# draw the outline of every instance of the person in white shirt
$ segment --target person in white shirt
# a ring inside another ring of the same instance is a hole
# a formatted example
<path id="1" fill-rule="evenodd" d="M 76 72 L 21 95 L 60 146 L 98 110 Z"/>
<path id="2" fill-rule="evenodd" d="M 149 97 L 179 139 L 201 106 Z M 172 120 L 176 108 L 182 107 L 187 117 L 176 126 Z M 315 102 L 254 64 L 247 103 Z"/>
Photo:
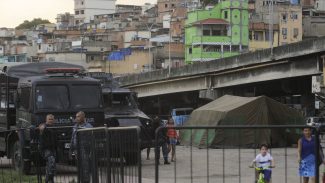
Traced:
<path id="1" fill-rule="evenodd" d="M 266 144 L 262 144 L 260 147 L 260 152 L 252 162 L 250 166 L 251 167 L 255 166 L 254 165 L 259 168 L 261 168 L 263 169 L 259 171 L 256 171 L 256 179 L 257 181 L 260 171 L 264 174 L 264 179 L 266 183 L 270 183 L 271 181 L 271 175 L 272 173 L 271 168 L 273 168 L 275 167 L 273 158 L 271 155 L 268 151 L 268 147 Z"/>

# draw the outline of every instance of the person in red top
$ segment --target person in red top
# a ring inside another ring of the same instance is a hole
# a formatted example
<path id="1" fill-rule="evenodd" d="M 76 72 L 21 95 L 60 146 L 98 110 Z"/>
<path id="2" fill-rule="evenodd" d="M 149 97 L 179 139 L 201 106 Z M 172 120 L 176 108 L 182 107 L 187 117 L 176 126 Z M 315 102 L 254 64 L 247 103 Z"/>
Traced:
<path id="1" fill-rule="evenodd" d="M 177 137 L 178 139 L 177 133 L 175 129 L 176 128 L 168 128 L 169 127 L 174 127 L 174 121 L 172 117 L 171 117 L 168 119 L 167 128 L 167 135 L 169 139 L 169 144 L 168 148 L 169 152 L 171 150 L 172 155 L 171 157 L 171 161 L 174 162 L 175 160 L 175 148 L 177 141 Z"/>

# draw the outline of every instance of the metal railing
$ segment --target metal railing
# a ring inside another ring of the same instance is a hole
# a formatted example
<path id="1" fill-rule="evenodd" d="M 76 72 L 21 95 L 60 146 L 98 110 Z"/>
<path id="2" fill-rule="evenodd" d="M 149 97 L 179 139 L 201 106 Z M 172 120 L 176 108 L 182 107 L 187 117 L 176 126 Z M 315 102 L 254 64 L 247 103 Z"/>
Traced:
<path id="1" fill-rule="evenodd" d="M 78 147 L 77 151 L 78 173 L 78 182 L 89 182 L 90 180 L 95 183 L 99 182 L 104 183 L 135 182 L 141 183 L 141 165 L 140 142 L 139 137 L 140 129 L 137 127 L 125 127 L 121 128 L 95 128 L 78 130 L 77 137 Z"/>
<path id="2" fill-rule="evenodd" d="M 0 152 L 0 183 L 8 183 L 6 182 L 15 183 L 41 183 L 46 181 L 46 173 L 47 169 L 46 164 L 46 158 L 44 153 L 40 147 L 39 138 L 34 138 L 33 133 L 35 130 L 35 128 L 23 128 L 25 129 L 5 130 L 0 132 L 0 136 L 3 140 L 1 146 L 6 148 L 5 150 Z M 76 174 L 77 170 L 76 166 L 75 166 L 69 162 L 62 163 L 59 160 L 57 151 L 52 153 L 56 162 L 54 168 L 55 168 L 54 183 L 76 182 L 77 178 Z M 28 137 L 28 141 L 26 140 L 27 134 L 32 135 Z M 10 134 L 10 133 L 12 138 L 10 141 Z"/>
<path id="3" fill-rule="evenodd" d="M 56 155 L 64 152 L 54 152 L 55 162 L 54 183 L 78 183 L 90 182 L 95 183 L 102 182 L 100 183 L 141 182 L 141 159 L 139 134 L 140 130 L 138 127 L 120 128 L 94 128 L 77 130 L 77 146 L 75 152 L 71 152 L 72 156 L 63 158 Z M 3 152 L 0 161 L 0 183 L 41 183 L 46 182 L 46 173 L 48 170 L 48 161 L 44 151 L 40 147 L 40 139 L 34 132 L 35 128 L 27 128 L 25 129 L 20 129 L 4 131 L 0 131 L 0 137 L 6 137 L 8 141 L 8 134 L 14 134 L 17 138 L 8 145 L 9 153 Z M 59 142 L 64 149 L 61 148 L 60 151 L 64 151 L 71 147 L 65 145 L 70 143 Z M 25 145 L 22 139 L 26 138 L 26 134 L 30 135 L 31 139 Z M 61 132 L 65 130 L 55 127 L 55 130 Z M 69 127 L 68 131 L 72 131 L 71 127 Z"/>
<path id="4" fill-rule="evenodd" d="M 269 147 L 269 153 L 273 156 L 275 163 L 275 167 L 272 171 L 272 182 L 286 183 L 295 182 L 302 182 L 302 178 L 299 177 L 298 170 L 299 165 L 297 161 L 298 154 L 297 145 L 298 140 L 302 135 L 302 129 L 308 126 L 299 125 L 275 125 L 271 126 L 204 126 L 172 127 L 178 132 L 179 136 L 178 142 L 175 149 L 175 161 L 171 163 L 171 153 L 168 154 L 168 160 L 170 164 L 161 164 L 160 149 L 165 143 L 168 145 L 167 141 L 162 143 L 162 137 L 170 127 L 160 127 L 156 130 L 155 165 L 155 182 L 178 182 L 220 182 L 224 183 L 228 182 L 235 183 L 233 182 L 243 183 L 254 182 L 255 178 L 255 170 L 248 167 L 252 161 L 260 151 L 259 146 L 266 143 Z M 322 128 L 311 127 L 315 140 L 315 163 L 316 177 L 319 177 L 319 168 L 320 144 L 324 143 L 325 141 L 322 137 Z M 316 183 L 320 180 L 316 178 Z"/>

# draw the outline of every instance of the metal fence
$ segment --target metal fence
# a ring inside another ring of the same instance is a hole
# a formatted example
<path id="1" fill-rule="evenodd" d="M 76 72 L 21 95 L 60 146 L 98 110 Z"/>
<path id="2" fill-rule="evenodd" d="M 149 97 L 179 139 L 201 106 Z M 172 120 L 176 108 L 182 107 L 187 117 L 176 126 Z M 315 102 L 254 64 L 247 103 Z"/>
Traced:
<path id="1" fill-rule="evenodd" d="M 71 137 L 65 141 L 59 141 L 62 148 L 55 153 L 56 162 L 55 166 L 54 183 L 84 183 L 88 182 L 95 183 L 109 183 L 130 182 L 134 183 L 141 182 L 141 161 L 139 135 L 139 129 L 136 127 L 128 128 L 95 128 L 78 130 L 77 137 L 77 147 L 75 152 L 69 151 L 70 157 L 66 157 L 70 147 L 70 141 Z M 49 169 L 44 152 L 40 147 L 40 140 L 34 133 L 34 128 L 27 129 L 21 129 L 4 131 L 0 131 L 0 137 L 8 137 L 8 134 L 12 134 L 18 137 L 9 144 L 8 143 L 9 153 L 2 153 L 0 159 L 0 183 L 42 183 L 46 182 L 46 171 Z M 71 127 L 67 128 L 55 128 L 59 136 L 68 133 L 63 130 L 72 131 Z M 30 140 L 27 140 L 27 136 L 29 136 Z M 26 140 L 28 144 L 24 144 Z M 28 159 L 25 158 L 28 154 Z M 4 142 L 1 144 L 5 146 Z M 22 148 L 23 144 L 25 148 Z"/>
<path id="2" fill-rule="evenodd" d="M 156 132 L 156 139 L 155 159 L 141 160 L 139 134 L 139 128 L 95 128 L 79 130 L 77 134 L 78 140 L 78 147 L 76 153 L 75 160 L 70 163 L 57 163 L 54 183 L 60 183 L 88 182 L 97 183 L 135 182 L 144 183 L 161 182 L 165 183 L 174 182 L 180 183 L 185 182 L 219 182 L 223 183 L 230 182 L 247 183 L 254 182 L 255 176 L 254 169 L 247 168 L 259 152 L 259 147 L 263 142 L 269 145 L 269 150 L 275 161 L 275 167 L 272 171 L 272 182 L 287 183 L 302 181 L 298 174 L 297 149 L 297 141 L 302 135 L 302 126 L 219 126 L 215 127 L 174 127 L 180 135 L 175 150 L 175 161 L 171 163 L 171 151 L 168 156 L 168 164 L 164 164 L 163 153 L 159 153 L 163 144 L 159 136 L 165 134 L 168 128 L 158 128 Z M 31 152 L 36 157 L 35 161 L 30 162 L 31 174 L 25 175 L 23 170 L 14 166 L 15 162 L 26 163 L 21 155 L 22 149 L 14 143 L 11 155 L 16 157 L 8 159 L 6 154 L 0 158 L 0 183 L 23 183 L 40 183 L 45 181 L 46 164 L 41 151 L 36 146 Z M 325 147 L 325 135 L 323 139 L 322 128 L 312 128 L 316 143 L 316 161 L 319 154 L 318 143 Z M 1 138 L 9 133 L 19 133 L 30 128 L 12 131 L 0 131 Z M 318 178 L 323 176 L 322 167 L 315 166 Z M 32 143 L 38 144 L 37 140 Z M 317 178 L 316 183 L 320 181 Z"/>
<path id="3" fill-rule="evenodd" d="M 286 183 L 297 182 L 303 182 L 298 173 L 297 144 L 298 140 L 302 135 L 302 129 L 307 126 L 217 126 L 175 127 L 171 128 L 167 127 L 161 127 L 156 130 L 155 165 L 155 183 L 164 182 L 186 183 L 201 182 L 217 182 L 224 183 L 228 182 L 249 183 L 254 182 L 256 178 L 255 169 L 249 167 L 252 161 L 260 151 L 259 146 L 266 143 L 269 147 L 269 153 L 273 156 L 275 163 L 275 168 L 272 169 L 272 182 Z M 175 150 L 175 161 L 171 162 L 171 151 L 168 155 L 168 164 L 163 164 L 164 160 L 161 152 L 161 147 L 167 144 L 162 139 L 168 129 L 174 129 L 178 132 L 179 138 Z M 315 150 L 316 160 L 315 165 L 316 173 L 316 177 L 323 177 L 323 167 L 317 165 L 319 163 L 320 148 L 319 144 L 324 144 L 325 140 L 323 137 L 321 128 L 312 127 L 313 134 L 315 138 Z M 316 183 L 320 180 L 316 179 Z"/>
<path id="4" fill-rule="evenodd" d="M 95 183 L 99 182 L 104 183 L 117 183 L 124 182 L 141 183 L 141 165 L 140 142 L 139 135 L 140 129 L 137 127 L 124 127 L 122 128 L 95 128 L 78 130 L 77 138 L 78 136 L 78 148 L 77 152 L 78 166 L 78 182 L 89 182 L 90 180 Z"/>
<path id="5" fill-rule="evenodd" d="M 23 129 L 9 130 L 0 131 L 0 137 L 5 140 L 1 144 L 3 150 L 5 146 L 5 152 L 1 152 L 0 163 L 0 183 L 41 183 L 45 182 L 46 178 L 46 159 L 43 152 L 40 148 L 39 138 L 35 138 L 34 134 L 35 128 L 27 128 Z M 57 155 L 63 152 L 54 152 L 54 156 L 56 160 L 55 171 L 54 182 L 59 183 L 72 182 L 77 182 L 77 168 L 73 162 L 66 162 L 64 163 L 60 162 Z M 71 128 L 62 128 L 57 131 L 62 131 L 63 129 L 71 131 Z"/>

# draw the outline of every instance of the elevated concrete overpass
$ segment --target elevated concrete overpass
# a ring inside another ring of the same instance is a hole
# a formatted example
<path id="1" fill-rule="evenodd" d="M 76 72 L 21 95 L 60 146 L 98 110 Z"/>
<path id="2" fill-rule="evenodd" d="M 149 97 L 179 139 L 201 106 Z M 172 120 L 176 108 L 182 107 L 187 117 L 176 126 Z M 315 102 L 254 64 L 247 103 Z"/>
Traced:
<path id="1" fill-rule="evenodd" d="M 267 49 L 243 54 L 238 56 L 206 62 L 196 63 L 191 65 L 187 65 L 179 68 L 171 68 L 170 72 L 166 69 L 143 73 L 130 75 L 118 78 L 123 87 L 127 87 L 138 93 L 139 97 L 144 97 L 167 94 L 179 92 L 183 92 L 199 90 L 209 90 L 240 85 L 259 82 L 304 76 L 317 75 L 321 74 L 323 69 L 323 55 L 325 55 L 325 37 L 304 41 L 274 48 L 272 55 L 271 49 Z"/>

